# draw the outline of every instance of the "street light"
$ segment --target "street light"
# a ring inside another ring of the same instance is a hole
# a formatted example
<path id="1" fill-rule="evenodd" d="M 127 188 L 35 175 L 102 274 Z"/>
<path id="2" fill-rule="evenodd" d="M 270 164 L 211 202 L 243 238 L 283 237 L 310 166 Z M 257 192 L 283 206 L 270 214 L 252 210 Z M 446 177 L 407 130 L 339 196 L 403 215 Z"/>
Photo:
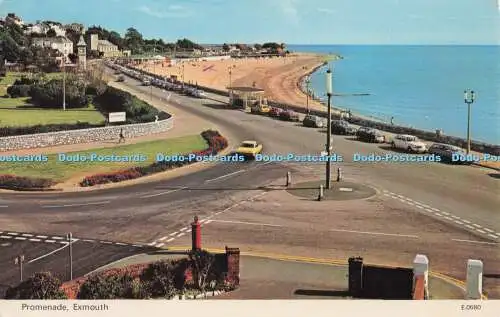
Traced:
<path id="1" fill-rule="evenodd" d="M 64 54 L 62 59 L 63 69 L 63 111 L 67 110 L 66 109 L 66 86 L 65 88 L 66 83 L 66 79 L 65 64 L 65 58 Z"/>
<path id="2" fill-rule="evenodd" d="M 309 106 L 309 90 L 310 80 L 309 75 L 306 79 L 305 84 L 306 82 L 306 110 L 308 115 L 310 113 Z"/>
<path id="3" fill-rule="evenodd" d="M 328 98 L 327 107 L 328 105 L 327 118 L 327 135 L 326 150 L 327 154 L 326 169 L 326 189 L 331 189 L 331 162 L 330 160 L 332 148 L 331 143 L 331 98 L 333 93 L 332 82 L 332 72 L 330 68 L 326 71 L 326 90 Z"/>
<path id="4" fill-rule="evenodd" d="M 468 112 L 467 131 L 467 152 L 465 153 L 469 154 L 471 146 L 470 131 L 471 108 L 472 103 L 474 103 L 475 99 L 475 92 L 472 90 L 468 89 L 464 91 L 464 101 L 468 106 Z"/>
<path id="5" fill-rule="evenodd" d="M 25 260 L 24 255 L 20 255 L 16 257 L 14 261 L 14 264 L 19 266 L 20 281 L 22 282 L 23 280 L 23 264 Z"/>
<path id="6" fill-rule="evenodd" d="M 72 239 L 72 234 L 71 232 L 67 234 L 68 245 L 69 251 L 69 264 L 70 276 L 70 280 L 73 280 L 73 258 L 72 247 L 72 243 L 73 237 Z"/>

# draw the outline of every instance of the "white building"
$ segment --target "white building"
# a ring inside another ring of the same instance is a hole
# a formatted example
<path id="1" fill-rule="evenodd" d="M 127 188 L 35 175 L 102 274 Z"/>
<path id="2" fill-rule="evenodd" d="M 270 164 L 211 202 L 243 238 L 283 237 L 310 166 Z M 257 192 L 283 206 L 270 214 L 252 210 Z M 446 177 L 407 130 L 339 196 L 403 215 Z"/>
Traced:
<path id="1" fill-rule="evenodd" d="M 58 37 L 54 38 L 34 38 L 33 41 L 33 45 L 39 47 L 46 48 L 50 48 L 54 49 L 58 51 L 65 56 L 68 57 L 69 54 L 73 53 L 73 42 L 68 39 L 64 37 Z"/>
<path id="2" fill-rule="evenodd" d="M 113 57 L 120 56 L 121 54 L 117 45 L 115 45 L 107 40 L 99 40 L 98 35 L 99 34 L 91 34 L 90 36 L 88 48 L 90 48 L 90 50 L 97 51 L 101 53 L 102 53 L 103 57 Z"/>
<path id="3" fill-rule="evenodd" d="M 49 29 L 50 31 L 50 27 L 47 25 L 43 23 L 39 23 L 39 24 L 32 25 L 27 27 L 24 33 L 28 35 L 31 34 L 35 33 L 40 34 L 46 34 Z"/>
<path id="4" fill-rule="evenodd" d="M 66 30 L 62 25 L 56 24 L 49 24 L 50 28 L 54 30 L 56 34 L 57 37 L 65 37 L 66 35 Z"/>
<path id="5" fill-rule="evenodd" d="M 6 25 L 17 24 L 18 26 L 22 26 L 24 25 L 24 21 L 21 18 L 17 16 L 13 13 L 8 13 L 5 19 L 5 23 Z"/>

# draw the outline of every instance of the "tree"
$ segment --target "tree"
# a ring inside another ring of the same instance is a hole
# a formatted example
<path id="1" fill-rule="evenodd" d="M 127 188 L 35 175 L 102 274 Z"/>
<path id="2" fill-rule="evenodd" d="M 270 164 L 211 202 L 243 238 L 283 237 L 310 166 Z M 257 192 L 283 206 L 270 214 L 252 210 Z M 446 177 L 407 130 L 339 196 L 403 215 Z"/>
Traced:
<path id="1" fill-rule="evenodd" d="M 82 34 L 76 31 L 71 28 L 67 28 L 66 31 L 66 37 L 73 43 L 74 53 L 76 53 L 78 49 L 77 44 L 79 41 L 81 35 Z"/>
<path id="2" fill-rule="evenodd" d="M 99 274 L 91 276 L 87 281 L 85 281 L 82 285 L 77 296 L 78 299 L 114 299 L 125 298 L 132 299 L 137 298 L 138 286 L 133 277 L 128 274 L 119 275 L 106 275 Z"/>
<path id="3" fill-rule="evenodd" d="M 52 28 L 50 28 L 47 32 L 47 34 L 46 32 L 47 37 L 56 37 L 57 35 L 56 31 Z"/>
<path id="4" fill-rule="evenodd" d="M 197 288 L 202 292 L 204 292 L 210 280 L 215 280 L 216 278 L 214 275 L 215 259 L 214 255 L 204 250 L 196 250 L 189 253 L 189 258 L 192 268 L 193 279 Z"/>
<path id="5" fill-rule="evenodd" d="M 47 299 L 67 299 L 65 293 L 60 289 L 61 281 L 47 272 L 40 272 L 35 274 L 27 280 L 20 283 L 18 286 L 9 288 L 6 292 L 5 297 L 7 299 L 36 299 L 40 300 Z"/>
<path id="6" fill-rule="evenodd" d="M 131 49 L 133 54 L 141 53 L 143 52 L 143 48 L 142 47 L 144 43 L 144 42 L 142 34 L 137 31 L 137 29 L 131 27 L 127 29 L 125 36 L 125 42 L 128 48 Z"/>
<path id="7" fill-rule="evenodd" d="M 62 107 L 63 93 L 63 84 L 62 79 L 53 79 L 47 82 L 43 82 L 32 86 L 30 93 L 33 103 L 42 108 L 54 108 L 58 109 Z M 68 76 L 65 83 L 66 97 L 66 108 L 80 108 L 87 107 L 90 101 L 85 94 L 85 83 L 79 80 L 75 77 Z"/>
<path id="8" fill-rule="evenodd" d="M 68 56 L 68 57 L 71 62 L 72 63 L 76 63 L 78 60 L 78 55 L 74 53 L 70 53 Z"/>
<path id="9" fill-rule="evenodd" d="M 230 50 L 230 46 L 226 43 L 224 43 L 222 49 L 223 47 L 224 52 L 225 50 L 226 52 Z"/>
<path id="10" fill-rule="evenodd" d="M 254 47 L 256 50 L 261 50 L 262 49 L 262 45 L 260 44 L 255 44 Z"/>

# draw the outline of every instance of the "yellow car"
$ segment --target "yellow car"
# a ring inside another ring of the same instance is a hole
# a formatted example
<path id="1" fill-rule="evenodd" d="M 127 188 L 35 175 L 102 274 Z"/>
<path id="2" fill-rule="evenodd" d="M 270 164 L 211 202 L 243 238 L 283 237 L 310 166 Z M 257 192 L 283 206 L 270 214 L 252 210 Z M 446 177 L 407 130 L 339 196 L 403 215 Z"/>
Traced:
<path id="1" fill-rule="evenodd" d="M 260 105 L 256 105 L 252 107 L 251 108 L 251 113 L 262 114 L 267 114 L 270 112 L 271 108 L 266 104 L 262 104 Z"/>
<path id="2" fill-rule="evenodd" d="M 263 148 L 262 144 L 260 144 L 256 141 L 252 141 L 248 140 L 249 141 L 243 141 L 240 146 L 236 151 L 237 154 L 242 155 L 246 157 L 250 157 L 255 158 L 257 154 L 259 154 L 262 152 Z"/>

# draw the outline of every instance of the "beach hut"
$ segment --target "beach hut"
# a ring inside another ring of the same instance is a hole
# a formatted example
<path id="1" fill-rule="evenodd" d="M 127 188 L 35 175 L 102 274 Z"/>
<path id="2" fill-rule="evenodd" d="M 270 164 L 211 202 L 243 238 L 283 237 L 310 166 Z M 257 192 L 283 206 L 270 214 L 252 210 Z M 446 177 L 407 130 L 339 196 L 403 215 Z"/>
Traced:
<path id="1" fill-rule="evenodd" d="M 261 105 L 266 102 L 264 96 L 265 90 L 255 87 L 227 87 L 229 93 L 230 101 L 230 105 L 235 108 L 243 109 L 248 110 L 252 106 L 257 105 Z"/>

